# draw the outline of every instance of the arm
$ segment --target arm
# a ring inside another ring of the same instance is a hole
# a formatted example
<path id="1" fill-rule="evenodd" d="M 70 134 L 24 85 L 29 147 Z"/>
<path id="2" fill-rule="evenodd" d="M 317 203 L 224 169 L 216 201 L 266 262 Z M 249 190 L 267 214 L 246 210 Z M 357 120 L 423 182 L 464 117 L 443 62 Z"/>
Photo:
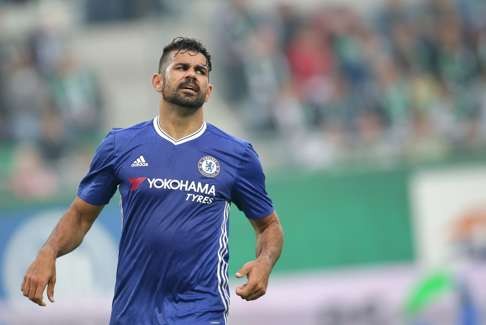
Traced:
<path id="1" fill-rule="evenodd" d="M 251 220 L 251 223 L 255 230 L 256 234 L 256 259 L 247 263 L 236 273 L 236 277 L 240 278 L 247 275 L 248 282 L 236 288 L 236 293 L 244 299 L 249 301 L 257 299 L 265 294 L 268 284 L 269 277 L 273 267 L 280 256 L 283 245 L 283 231 L 278 217 L 275 212 L 264 218 Z"/>
<path id="2" fill-rule="evenodd" d="M 104 206 L 95 206 L 88 203 L 76 196 L 74 201 L 60 220 L 39 252 L 36 258 L 26 272 L 21 289 L 23 295 L 35 303 L 41 306 L 47 305 L 43 302 L 43 294 L 47 285 L 47 293 L 49 301 L 54 302 L 54 289 L 56 278 L 55 262 L 57 258 L 70 252 L 80 245 L 85 235 L 88 231 L 101 211 Z"/>

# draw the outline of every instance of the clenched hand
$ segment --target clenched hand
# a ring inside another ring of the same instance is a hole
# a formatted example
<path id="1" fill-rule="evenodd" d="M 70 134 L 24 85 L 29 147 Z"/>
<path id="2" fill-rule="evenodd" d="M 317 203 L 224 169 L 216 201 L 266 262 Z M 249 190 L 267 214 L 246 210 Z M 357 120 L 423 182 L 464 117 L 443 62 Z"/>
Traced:
<path id="1" fill-rule="evenodd" d="M 240 296 L 243 299 L 249 301 L 257 299 L 264 295 L 266 291 L 270 274 L 272 269 L 272 265 L 270 261 L 269 261 L 264 258 L 258 258 L 254 260 L 247 263 L 236 273 L 236 277 L 239 278 L 247 276 L 248 281 L 244 284 L 236 288 L 236 294 Z"/>
<path id="2" fill-rule="evenodd" d="M 55 254 L 47 248 L 43 248 L 39 253 L 36 259 L 29 267 L 25 274 L 21 289 L 24 296 L 40 306 L 46 306 L 46 304 L 43 300 L 43 294 L 47 285 L 47 294 L 49 301 L 54 302 L 54 289 L 56 278 L 55 262 L 56 258 Z"/>

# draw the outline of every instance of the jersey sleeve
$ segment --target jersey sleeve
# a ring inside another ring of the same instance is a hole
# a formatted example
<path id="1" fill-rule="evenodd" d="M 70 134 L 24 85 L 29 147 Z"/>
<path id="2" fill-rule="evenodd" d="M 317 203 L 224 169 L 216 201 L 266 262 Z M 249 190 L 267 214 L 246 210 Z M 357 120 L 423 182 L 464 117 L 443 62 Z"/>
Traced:
<path id="1" fill-rule="evenodd" d="M 232 200 L 241 211 L 250 219 L 257 219 L 270 215 L 274 210 L 272 202 L 266 191 L 265 184 L 265 176 L 263 172 L 262 167 L 257 154 L 249 143 L 248 146 L 241 158 L 242 159 L 232 191 Z"/>
<path id="2" fill-rule="evenodd" d="M 86 175 L 80 182 L 77 193 L 80 198 L 93 205 L 104 205 L 108 203 L 116 190 L 119 183 L 115 174 L 115 170 L 114 166 L 115 160 L 115 137 L 112 129 L 102 141 L 98 147 L 91 162 L 88 173 Z"/>

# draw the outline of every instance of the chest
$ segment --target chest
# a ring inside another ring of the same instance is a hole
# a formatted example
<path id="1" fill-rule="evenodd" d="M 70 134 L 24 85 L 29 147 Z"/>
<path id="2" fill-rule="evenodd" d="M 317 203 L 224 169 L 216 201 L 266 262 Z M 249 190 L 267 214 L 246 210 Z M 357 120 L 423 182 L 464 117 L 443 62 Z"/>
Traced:
<path id="1" fill-rule="evenodd" d="M 142 195 L 146 198 L 164 199 L 170 196 L 182 198 L 186 201 L 192 201 L 203 204 L 208 204 L 218 199 L 229 199 L 237 168 L 226 153 L 209 148 L 202 149 L 189 146 L 156 147 L 140 144 L 120 157 L 118 164 L 118 175 L 122 194 L 129 195 Z"/>

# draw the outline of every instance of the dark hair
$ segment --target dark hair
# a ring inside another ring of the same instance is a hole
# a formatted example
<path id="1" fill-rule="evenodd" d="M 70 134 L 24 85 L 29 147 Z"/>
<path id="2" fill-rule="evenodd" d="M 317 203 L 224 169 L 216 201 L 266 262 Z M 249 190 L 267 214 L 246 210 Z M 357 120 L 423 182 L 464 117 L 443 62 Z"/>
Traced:
<path id="1" fill-rule="evenodd" d="M 161 72 L 163 66 L 166 62 L 168 57 L 171 52 L 176 51 L 176 53 L 183 52 L 193 52 L 200 53 L 205 56 L 207 61 L 208 71 L 212 70 L 211 56 L 208 51 L 202 43 L 195 39 L 191 38 L 181 37 L 177 37 L 172 40 L 168 45 L 164 47 L 162 55 L 160 58 L 159 63 L 158 71 Z"/>

